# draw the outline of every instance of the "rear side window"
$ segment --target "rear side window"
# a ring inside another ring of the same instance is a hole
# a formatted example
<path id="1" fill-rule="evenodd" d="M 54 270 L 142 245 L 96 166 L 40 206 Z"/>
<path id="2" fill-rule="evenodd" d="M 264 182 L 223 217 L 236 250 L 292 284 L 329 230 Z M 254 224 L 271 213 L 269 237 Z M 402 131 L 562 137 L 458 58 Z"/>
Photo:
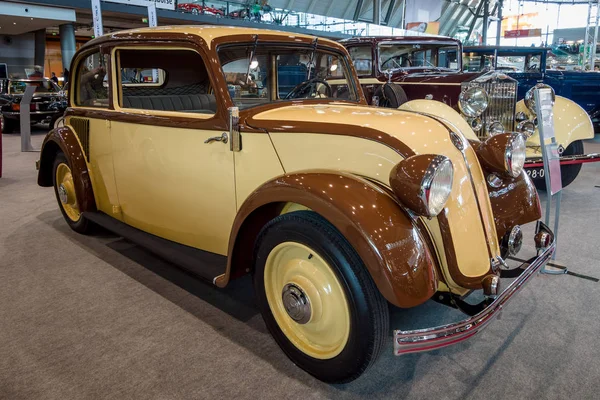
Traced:
<path id="1" fill-rule="evenodd" d="M 91 54 L 84 58 L 79 64 L 77 68 L 76 79 L 77 85 L 75 95 L 75 104 L 78 106 L 107 108 L 109 104 L 108 99 L 108 82 L 107 73 L 108 55 L 102 54 L 98 51 Z"/>
<path id="2" fill-rule="evenodd" d="M 147 49 L 120 49 L 116 51 L 118 71 L 118 81 L 120 85 L 119 105 L 121 108 L 206 115 L 215 115 L 217 106 L 215 96 L 211 91 L 211 87 L 207 69 L 203 59 L 197 52 L 185 49 L 167 49 L 153 50 Z"/>
<path id="3" fill-rule="evenodd" d="M 351 58 L 354 65 L 356 71 L 359 76 L 364 75 L 371 75 L 372 73 L 373 62 L 372 57 L 372 51 L 370 46 L 356 46 L 348 49 Z"/>

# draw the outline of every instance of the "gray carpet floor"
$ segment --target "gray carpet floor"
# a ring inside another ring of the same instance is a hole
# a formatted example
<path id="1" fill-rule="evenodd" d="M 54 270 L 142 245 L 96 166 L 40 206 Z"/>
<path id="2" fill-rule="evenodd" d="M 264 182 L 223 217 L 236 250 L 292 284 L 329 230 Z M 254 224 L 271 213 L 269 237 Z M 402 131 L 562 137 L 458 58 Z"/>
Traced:
<path id="1" fill-rule="evenodd" d="M 71 231 L 61 217 L 52 189 L 37 187 L 34 163 L 39 153 L 21 153 L 19 135 L 4 135 L 4 175 L 0 180 L 0 399 L 204 399 L 213 398 L 262 399 L 363 398 L 456 399 L 522 398 L 531 399 L 597 399 L 600 388 L 600 311 L 600 283 L 572 276 L 538 275 L 506 308 L 502 316 L 480 335 L 456 346 L 427 353 L 397 357 L 392 356 L 391 332 L 388 348 L 375 366 L 359 379 L 347 385 L 325 385 L 294 366 L 272 340 L 254 304 L 250 279 L 242 278 L 223 291 L 199 281 L 123 239 L 105 232 L 97 236 L 81 236 Z M 600 187 L 600 164 L 586 164 L 576 182 L 564 191 L 558 254 L 558 259 L 578 273 L 600 277 Z M 398 328 L 420 327 L 460 319 L 460 314 L 437 304 L 429 303 L 411 310 L 392 310 L 392 326 Z M 532 255 L 531 226 L 526 228 L 528 242 L 520 256 Z M 33 144 L 39 149 L 44 131 L 35 132 Z M 588 151 L 600 151 L 600 141 L 585 144 Z"/>

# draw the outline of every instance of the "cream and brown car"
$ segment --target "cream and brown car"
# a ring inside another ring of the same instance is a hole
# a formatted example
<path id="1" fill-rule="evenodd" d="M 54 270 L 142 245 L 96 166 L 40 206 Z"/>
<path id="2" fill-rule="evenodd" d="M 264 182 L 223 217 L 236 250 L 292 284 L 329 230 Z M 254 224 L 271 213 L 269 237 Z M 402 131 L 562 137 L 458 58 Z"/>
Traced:
<path id="1" fill-rule="evenodd" d="M 214 27 L 181 26 L 139 29 L 102 36 L 84 45 L 74 57 L 68 107 L 63 126 L 56 127 L 45 139 L 39 162 L 39 186 L 53 187 L 65 221 L 77 232 L 88 233 L 97 224 L 112 230 L 221 288 L 242 275 L 253 274 L 257 302 L 269 331 L 289 358 L 312 375 L 327 382 L 346 382 L 359 377 L 374 361 L 389 338 L 389 306 L 411 308 L 432 299 L 465 312 L 467 316 L 455 323 L 415 330 L 394 327 L 393 346 L 396 355 L 440 348 L 472 337 L 489 323 L 511 297 L 547 262 L 554 250 L 554 234 L 539 221 L 532 238 L 538 255 L 510 270 L 504 260 L 519 251 L 523 238 L 520 225 L 539 220 L 541 213 L 537 192 L 523 170 L 526 143 L 520 134 L 503 133 L 483 141 L 443 119 L 404 110 L 384 109 L 368 106 L 346 50 L 340 44 L 320 38 L 273 31 Z M 463 298 L 472 291 L 483 292 L 483 302 L 471 306 Z M 502 277 L 515 278 L 502 290 Z"/>

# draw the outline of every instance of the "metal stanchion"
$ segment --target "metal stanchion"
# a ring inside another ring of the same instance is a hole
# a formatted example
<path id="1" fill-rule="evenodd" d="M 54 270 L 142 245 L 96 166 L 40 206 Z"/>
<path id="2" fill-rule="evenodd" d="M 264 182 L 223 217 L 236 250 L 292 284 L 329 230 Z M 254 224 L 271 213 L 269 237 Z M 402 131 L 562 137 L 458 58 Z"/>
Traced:
<path id="1" fill-rule="evenodd" d="M 31 134 L 30 111 L 30 107 L 32 98 L 36 88 L 35 86 L 27 85 L 26 87 L 20 103 L 20 124 L 21 146 L 21 152 L 35 151 L 31 144 Z"/>
<path id="2" fill-rule="evenodd" d="M 544 175 L 546 186 L 547 200 L 545 218 L 545 224 L 550 227 L 550 214 L 553 198 L 556 202 L 554 220 L 554 230 L 555 239 L 558 245 L 560 207 L 562 195 L 562 183 L 561 176 L 560 157 L 554 131 L 553 111 L 554 99 L 554 95 L 552 89 L 548 88 L 537 88 L 534 93 L 535 106 L 538 119 L 538 126 L 542 156 L 544 167 Z M 567 268 L 556 270 L 547 270 L 544 265 L 539 273 L 552 274 L 565 274 L 568 272 Z M 556 250 L 552 258 L 554 261 L 556 257 Z"/>

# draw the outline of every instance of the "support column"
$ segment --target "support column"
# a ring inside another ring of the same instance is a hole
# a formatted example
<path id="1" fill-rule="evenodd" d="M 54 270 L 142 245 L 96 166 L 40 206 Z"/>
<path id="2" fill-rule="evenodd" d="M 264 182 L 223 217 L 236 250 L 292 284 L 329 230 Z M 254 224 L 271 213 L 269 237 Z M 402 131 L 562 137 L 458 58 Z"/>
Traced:
<path id="1" fill-rule="evenodd" d="M 381 25 L 381 0 L 373 0 L 373 23 L 377 25 Z"/>
<path id="2" fill-rule="evenodd" d="M 66 69 L 70 69 L 71 61 L 76 51 L 76 46 L 74 25 L 71 23 L 59 25 L 60 44 L 62 57 L 63 71 L 57 71 L 62 72 Z M 61 74 L 57 73 L 59 76 Z"/>
<path id="3" fill-rule="evenodd" d="M 41 29 L 34 32 L 34 66 L 40 66 L 43 71 L 45 60 L 45 53 L 46 33 L 46 29 Z"/>
<path id="4" fill-rule="evenodd" d="M 489 18 L 489 0 L 483 0 L 483 16 L 482 37 L 482 45 L 487 45 L 488 28 Z"/>
<path id="5" fill-rule="evenodd" d="M 496 33 L 496 46 L 500 46 L 501 32 L 501 26 L 503 15 L 503 0 L 498 0 L 498 11 L 497 13 L 498 21 Z"/>

